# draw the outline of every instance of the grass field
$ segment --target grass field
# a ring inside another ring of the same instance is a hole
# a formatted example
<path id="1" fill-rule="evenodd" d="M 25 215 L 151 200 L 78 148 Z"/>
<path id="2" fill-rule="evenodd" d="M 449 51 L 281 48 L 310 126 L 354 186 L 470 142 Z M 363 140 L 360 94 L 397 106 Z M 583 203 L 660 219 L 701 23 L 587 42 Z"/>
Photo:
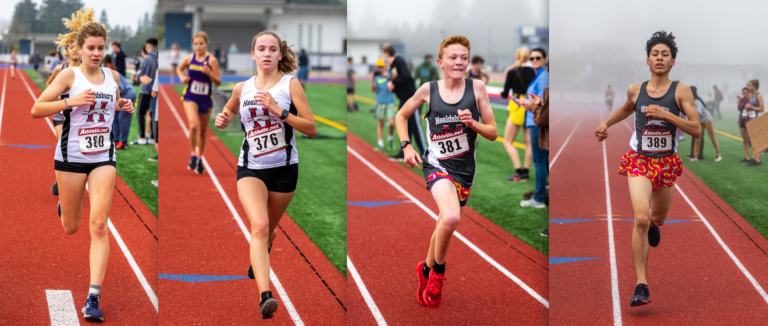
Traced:
<path id="1" fill-rule="evenodd" d="M 300 160 L 299 179 L 295 195 L 286 213 L 294 220 L 342 274 L 346 276 L 346 132 L 317 120 L 318 136 L 313 139 L 297 134 L 296 145 Z M 308 101 L 314 114 L 342 125 L 346 125 L 345 96 L 345 85 L 308 84 L 306 91 Z M 216 136 L 238 157 L 244 136 L 238 123 L 234 123 L 224 130 L 216 129 L 212 118 L 209 124 Z M 184 86 L 178 85 L 174 88 L 181 94 Z"/>
<path id="2" fill-rule="evenodd" d="M 151 180 L 158 180 L 157 162 L 148 161 L 148 158 L 158 155 L 153 146 L 144 145 L 140 146 L 136 146 L 130 146 L 129 150 L 120 150 L 116 151 L 117 157 L 117 173 L 152 212 L 158 217 L 158 188 L 151 184 Z M 138 122 L 134 117 L 128 140 L 132 141 L 138 138 Z M 45 80 L 34 80 L 34 69 L 28 68 L 23 70 L 37 84 L 40 89 L 45 90 Z M 138 86 L 134 86 L 138 95 L 140 93 Z M 135 118 L 138 113 L 134 113 Z"/>
<path id="3" fill-rule="evenodd" d="M 745 157 L 738 124 L 738 110 L 723 111 L 723 120 L 714 122 L 716 134 L 723 160 L 719 162 L 714 162 L 715 154 L 714 147 L 705 131 L 704 134 L 704 154 L 705 160 L 692 162 L 685 158 L 690 152 L 690 145 L 691 137 L 686 135 L 686 141 L 680 144 L 678 152 L 682 159 L 686 168 L 690 170 L 711 189 L 759 231 L 763 236 L 768 237 L 768 220 L 764 217 L 768 209 L 768 191 L 766 191 L 766 180 L 768 180 L 768 156 L 763 156 L 764 165 L 760 167 L 750 167 L 737 163 Z"/>
<path id="4" fill-rule="evenodd" d="M 477 167 L 475 182 L 468 205 L 472 208 L 510 233 L 548 256 L 549 244 L 548 238 L 538 235 L 542 230 L 548 227 L 548 209 L 522 208 L 519 204 L 524 192 L 535 188 L 535 183 L 533 179 L 535 172 L 532 165 L 530 170 L 531 180 L 526 183 L 506 183 L 504 179 L 514 172 L 514 168 L 508 155 L 500 141 L 491 142 L 478 136 L 476 163 Z M 370 91 L 370 82 L 357 82 L 356 93 L 359 111 L 348 115 L 348 130 L 372 145 L 376 145 L 376 121 L 371 110 L 374 106 L 375 94 Z M 493 110 L 500 137 L 502 137 L 508 111 L 499 109 Z M 523 143 L 522 131 L 515 140 L 519 143 Z M 423 174 L 419 168 L 410 169 L 422 177 Z M 396 154 L 398 150 L 386 151 L 388 155 Z M 523 150 L 519 149 L 522 158 Z M 427 123 L 422 120 L 425 127 Z M 385 141 L 387 132 L 385 128 Z"/>

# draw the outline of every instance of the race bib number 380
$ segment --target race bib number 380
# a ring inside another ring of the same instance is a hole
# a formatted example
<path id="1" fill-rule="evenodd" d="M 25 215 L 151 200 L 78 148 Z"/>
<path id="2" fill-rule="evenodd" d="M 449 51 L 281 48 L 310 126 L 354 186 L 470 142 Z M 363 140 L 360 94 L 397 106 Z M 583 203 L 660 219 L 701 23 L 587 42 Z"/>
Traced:
<path id="1" fill-rule="evenodd" d="M 254 129 L 248 132 L 247 139 L 250 148 L 249 151 L 252 157 L 257 157 L 271 153 L 285 148 L 286 146 L 282 125 L 278 124 L 272 124 L 272 125 L 260 127 Z"/>
<path id="2" fill-rule="evenodd" d="M 192 94 L 199 95 L 208 95 L 209 91 L 210 84 L 208 83 L 201 82 L 197 81 L 192 81 L 191 85 L 190 86 L 190 91 Z"/>
<path id="3" fill-rule="evenodd" d="M 87 128 L 79 129 L 78 133 L 80 149 L 81 153 L 86 155 L 106 152 L 111 147 L 110 134 L 110 127 L 96 127 L 94 128 Z"/>
<path id="4" fill-rule="evenodd" d="M 642 134 L 642 150 L 645 152 L 666 152 L 672 150 L 672 136 L 671 131 L 667 130 L 656 131 L 646 130 Z"/>
<path id="5" fill-rule="evenodd" d="M 467 136 L 463 129 L 459 129 L 454 131 L 449 131 L 437 134 L 432 134 L 430 140 L 430 146 L 438 159 L 443 160 L 453 158 L 463 154 L 469 151 L 469 148 Z"/>

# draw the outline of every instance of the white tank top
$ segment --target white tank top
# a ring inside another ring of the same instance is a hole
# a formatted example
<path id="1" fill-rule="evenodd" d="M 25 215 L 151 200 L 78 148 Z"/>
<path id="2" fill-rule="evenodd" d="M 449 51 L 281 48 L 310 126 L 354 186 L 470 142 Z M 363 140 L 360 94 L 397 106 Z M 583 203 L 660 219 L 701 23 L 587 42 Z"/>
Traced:
<path id="1" fill-rule="evenodd" d="M 250 169 L 265 169 L 285 166 L 298 163 L 298 155 L 295 142 L 295 130 L 291 126 L 262 106 L 255 102 L 253 98 L 259 90 L 254 86 L 255 76 L 245 82 L 240 97 L 240 106 L 239 113 L 241 117 L 241 127 L 246 132 L 241 148 L 238 165 Z M 278 106 L 296 115 L 297 111 L 291 100 L 289 87 L 291 79 L 296 76 L 284 75 L 280 81 L 268 91 L 275 100 Z"/>
<path id="2" fill-rule="evenodd" d="M 62 133 L 56 148 L 55 161 L 78 163 L 96 163 L 108 161 L 115 161 L 116 157 L 112 133 L 112 125 L 115 114 L 116 98 L 118 87 L 109 68 L 100 68 L 105 77 L 104 82 L 100 85 L 95 85 L 89 82 L 78 67 L 71 67 L 75 75 L 74 81 L 69 93 L 71 98 L 86 90 L 90 89 L 96 93 L 95 104 L 75 107 L 63 111 L 64 119 Z"/>

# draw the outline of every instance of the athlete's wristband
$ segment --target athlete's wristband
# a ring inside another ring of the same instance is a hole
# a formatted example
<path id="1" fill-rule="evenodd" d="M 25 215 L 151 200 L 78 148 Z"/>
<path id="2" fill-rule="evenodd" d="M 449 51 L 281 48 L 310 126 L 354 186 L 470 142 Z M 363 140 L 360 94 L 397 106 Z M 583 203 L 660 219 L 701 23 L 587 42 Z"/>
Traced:
<path id="1" fill-rule="evenodd" d="M 66 108 L 68 109 L 72 108 L 67 104 L 66 98 L 63 99 L 63 100 Z"/>

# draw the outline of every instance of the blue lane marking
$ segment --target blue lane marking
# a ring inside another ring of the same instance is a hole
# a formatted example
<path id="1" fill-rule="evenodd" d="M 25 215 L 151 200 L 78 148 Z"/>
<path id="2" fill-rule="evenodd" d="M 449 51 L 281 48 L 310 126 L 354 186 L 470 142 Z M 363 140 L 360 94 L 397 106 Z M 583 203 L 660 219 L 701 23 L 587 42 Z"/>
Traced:
<path id="1" fill-rule="evenodd" d="M 549 221 L 552 223 L 557 223 L 562 224 L 567 223 L 584 222 L 595 221 L 606 220 L 604 219 L 550 219 Z"/>
<path id="2" fill-rule="evenodd" d="M 354 202 L 347 202 L 348 207 L 349 206 L 353 206 L 372 207 L 376 207 L 392 205 L 398 204 L 411 203 L 411 201 L 374 201 L 366 202 L 368 201 Z"/>
<path id="3" fill-rule="evenodd" d="M 49 148 L 53 148 L 57 146 L 55 145 L 34 145 L 14 144 L 8 144 L 0 143 L 0 145 L 5 146 L 17 147 L 30 149 Z"/>
<path id="4" fill-rule="evenodd" d="M 602 259 L 604 258 L 590 257 L 550 257 L 549 260 L 549 264 L 551 265 L 555 264 L 568 263 L 581 261 L 598 260 Z"/>
<path id="5" fill-rule="evenodd" d="M 249 277 L 245 276 L 240 276 L 218 275 L 198 275 L 176 274 L 158 274 L 158 278 L 162 279 L 166 279 L 193 283 L 202 282 L 223 281 L 230 280 L 245 279 Z"/>

